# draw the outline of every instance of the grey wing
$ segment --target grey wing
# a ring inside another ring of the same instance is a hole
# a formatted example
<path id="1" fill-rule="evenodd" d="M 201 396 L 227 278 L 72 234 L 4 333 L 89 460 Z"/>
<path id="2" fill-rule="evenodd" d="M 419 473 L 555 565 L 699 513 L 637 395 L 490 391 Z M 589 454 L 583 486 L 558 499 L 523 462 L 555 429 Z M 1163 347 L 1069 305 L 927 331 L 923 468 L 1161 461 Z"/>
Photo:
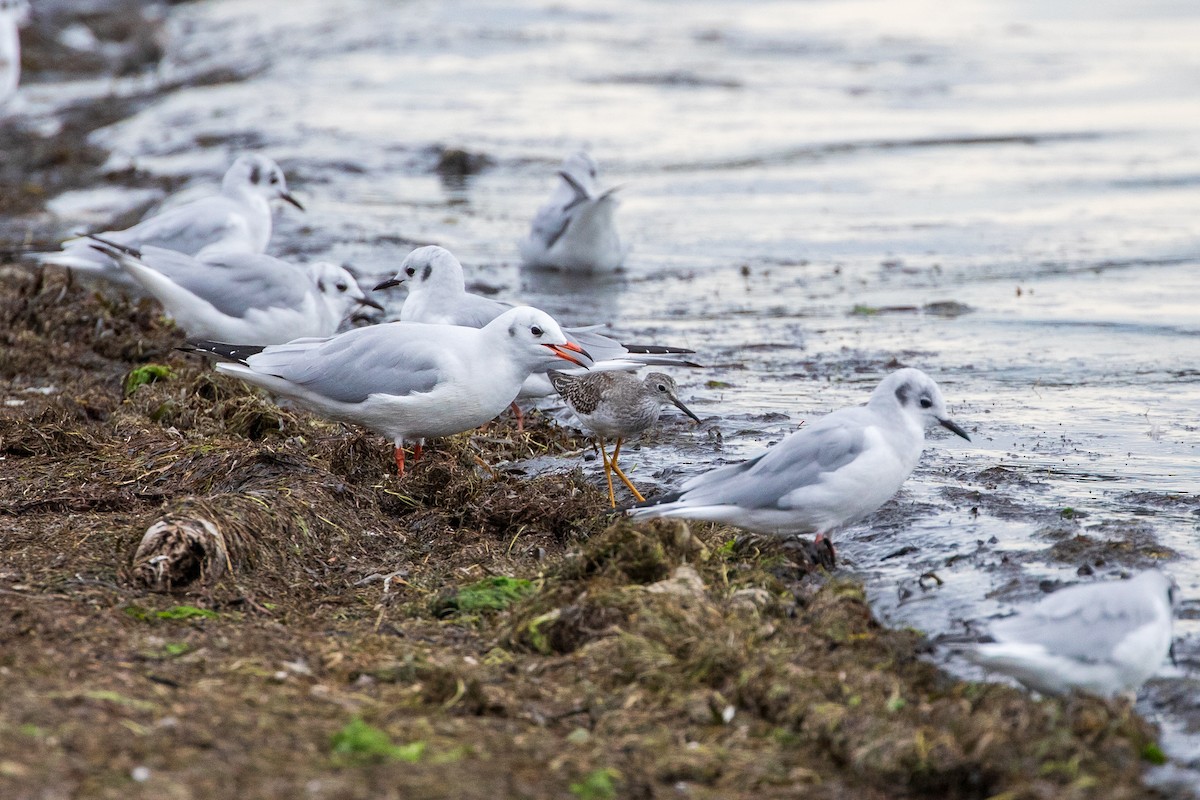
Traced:
<path id="1" fill-rule="evenodd" d="M 779 501 L 785 495 L 797 489 L 818 483 L 822 477 L 847 465 L 860 455 L 867 446 L 863 426 L 842 424 L 832 413 L 809 428 L 798 431 L 758 456 L 747 461 L 710 471 L 689 480 L 681 488 L 689 503 L 733 503 L 748 508 L 764 508 L 781 507 Z"/>
<path id="2" fill-rule="evenodd" d="M 143 262 L 165 273 L 180 285 L 211 303 L 220 312 L 233 317 L 244 317 L 251 309 L 286 308 L 300 308 L 304 303 L 307 295 L 315 288 L 310 277 L 296 266 L 267 255 L 247 253 L 225 253 L 203 260 L 190 259 L 192 268 L 181 271 L 177 276 L 157 266 L 158 255 L 169 252 L 154 247 L 155 260 L 150 260 L 144 250 Z M 180 262 L 177 258 L 162 259 L 174 269 Z"/>
<path id="3" fill-rule="evenodd" d="M 154 246 L 194 255 L 204 248 L 217 242 L 245 238 L 248 242 L 249 232 L 243 209 L 226 198 L 218 196 L 203 199 L 167 209 L 161 213 L 150 217 L 124 231 L 101 234 L 119 243 L 137 247 Z"/>
<path id="4" fill-rule="evenodd" d="M 1056 654 L 1085 661 L 1104 660 L 1133 631 L 1156 620 L 1154 605 L 1141 593 L 1127 590 L 1126 586 L 1110 584 L 1096 584 L 1060 590 L 1016 615 L 998 621 L 991 626 L 992 636 L 1001 641 L 1037 644 Z"/>
<path id="5" fill-rule="evenodd" d="M 467 327 L 480 328 L 485 326 L 497 317 L 514 307 L 512 304 L 468 293 L 464 295 L 462 299 L 452 315 L 451 324 Z"/>
<path id="6" fill-rule="evenodd" d="M 569 328 L 563 329 L 571 341 L 585 349 L 595 361 L 622 358 L 628 355 L 628 350 L 618 341 L 598 332 L 602 326 L 597 325 L 583 327 Z"/>
<path id="7" fill-rule="evenodd" d="M 427 339 L 411 335 L 411 323 L 390 323 L 352 330 L 326 339 L 312 338 L 266 348 L 246 361 L 255 372 L 278 376 L 329 399 L 351 403 L 363 402 L 370 395 L 379 393 L 400 396 L 431 391 L 443 376 L 442 364 L 435 346 Z"/>

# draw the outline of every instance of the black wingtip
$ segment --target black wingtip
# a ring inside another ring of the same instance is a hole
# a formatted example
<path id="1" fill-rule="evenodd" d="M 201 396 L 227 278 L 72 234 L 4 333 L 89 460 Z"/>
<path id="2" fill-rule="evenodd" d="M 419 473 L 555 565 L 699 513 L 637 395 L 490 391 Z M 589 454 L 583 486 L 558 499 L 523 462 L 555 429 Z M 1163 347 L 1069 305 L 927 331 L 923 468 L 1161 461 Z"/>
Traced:
<path id="1" fill-rule="evenodd" d="M 228 361 L 232 361 L 245 364 L 248 358 L 261 352 L 265 349 L 265 345 L 232 344 L 205 340 L 189 340 L 186 345 L 177 349 L 186 352 L 194 352 Z"/>
<path id="2" fill-rule="evenodd" d="M 635 509 L 648 508 L 675 502 L 683 496 L 684 492 L 680 491 L 676 491 L 671 493 L 622 507 L 618 510 L 624 512 Z"/>
<path id="3" fill-rule="evenodd" d="M 676 354 L 695 354 L 694 350 L 685 348 L 653 345 L 631 344 L 621 343 L 624 348 L 631 354 L 663 355 Z"/>
<path id="4" fill-rule="evenodd" d="M 136 248 L 121 244 L 93 233 L 84 234 L 84 236 L 103 246 L 97 248 L 95 244 L 90 244 L 89 246 L 106 254 L 111 255 L 111 251 L 116 251 L 130 256 L 136 259 L 142 259 L 142 253 Z"/>

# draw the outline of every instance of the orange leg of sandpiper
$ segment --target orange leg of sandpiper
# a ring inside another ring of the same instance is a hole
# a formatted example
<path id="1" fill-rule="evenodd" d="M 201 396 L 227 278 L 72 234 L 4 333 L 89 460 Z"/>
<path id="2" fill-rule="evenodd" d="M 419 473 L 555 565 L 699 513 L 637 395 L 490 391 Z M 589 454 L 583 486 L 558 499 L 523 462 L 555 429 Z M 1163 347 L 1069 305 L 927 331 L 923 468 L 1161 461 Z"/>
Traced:
<path id="1" fill-rule="evenodd" d="M 608 486 L 611 506 L 615 509 L 616 505 L 614 488 L 612 478 L 611 468 L 603 440 L 598 438 L 599 449 L 601 454 Z"/>
<path id="2" fill-rule="evenodd" d="M 634 495 L 638 502 L 645 502 L 645 499 L 620 468 L 617 463 L 620 448 L 623 440 L 618 438 L 610 461 L 612 470 L 614 471 Z"/>

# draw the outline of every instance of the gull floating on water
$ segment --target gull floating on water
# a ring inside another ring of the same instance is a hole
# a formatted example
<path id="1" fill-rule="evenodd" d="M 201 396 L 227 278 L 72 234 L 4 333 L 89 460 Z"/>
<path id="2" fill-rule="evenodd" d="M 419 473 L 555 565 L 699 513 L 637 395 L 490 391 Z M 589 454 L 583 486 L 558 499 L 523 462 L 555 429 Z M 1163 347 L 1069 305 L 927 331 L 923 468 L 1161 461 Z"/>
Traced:
<path id="1" fill-rule="evenodd" d="M 623 264 L 628 248 L 621 244 L 614 217 L 619 202 L 615 196 L 618 186 L 599 193 L 597 182 L 597 165 L 588 153 L 580 151 L 566 157 L 558 173 L 560 180 L 547 202 L 538 209 L 528 235 L 519 242 L 519 252 L 525 264 L 533 268 L 561 270 L 586 273 L 615 271 Z"/>
<path id="2" fill-rule="evenodd" d="M 192 342 L 193 349 L 229 359 L 235 363 L 217 363 L 216 369 L 291 399 L 327 418 L 361 425 L 393 440 L 398 471 L 404 474 L 404 442 L 416 441 L 414 460 L 419 458 L 424 440 L 469 430 L 493 419 L 512 402 L 529 373 L 566 361 L 581 365 L 588 354 L 567 339 L 556 322 L 545 312 L 527 306 L 511 309 L 482 328 L 402 322 L 387 323 L 351 330 L 329 338 L 311 338 L 265 347 Z"/>
<path id="3" fill-rule="evenodd" d="M 512 304 L 466 292 L 463 267 L 455 256 L 440 246 L 427 246 L 416 249 L 406 257 L 395 277 L 380 283 L 375 287 L 376 291 L 407 283 L 408 293 L 400 313 L 400 320 L 480 327 L 513 308 Z M 687 359 L 694 351 L 682 348 L 648 345 L 626 345 L 596 331 L 597 326 L 564 329 L 570 340 L 585 348 L 597 362 L 589 366 L 593 371 L 630 370 L 649 365 L 699 366 Z M 526 380 L 519 397 L 534 398 L 553 395 L 556 391 L 543 371 Z"/>
<path id="4" fill-rule="evenodd" d="M 97 234 L 108 242 L 139 250 L 149 246 L 160 247 L 204 259 L 212 252 L 225 253 L 232 252 L 261 253 L 265 251 L 272 232 L 271 200 L 281 199 L 303 210 L 303 206 L 288 192 L 285 177 L 279 166 L 268 157 L 253 154 L 240 156 L 225 174 L 219 194 L 172 206 L 124 230 Z M 127 291 L 140 292 L 142 287 L 106 253 L 96 248 L 89 238 L 82 236 L 64 242 L 62 251 L 37 254 L 38 261 L 70 268 L 84 278 L 105 280 Z"/>
<path id="5" fill-rule="evenodd" d="M 95 235 L 91 237 L 151 295 L 159 300 L 168 314 L 190 338 L 258 345 L 280 344 L 302 337 L 330 337 L 354 308 L 364 305 L 383 310 L 378 303 L 366 297 L 352 275 L 343 267 L 325 262 L 297 266 L 268 255 L 233 251 L 213 253 L 204 261 L 175 251 L 150 246 L 141 250 L 120 246 Z"/>
<path id="6" fill-rule="evenodd" d="M 1034 691 L 1057 695 L 1079 690 L 1106 697 L 1134 692 L 1161 667 L 1171 649 L 1173 609 L 1177 591 L 1173 581 L 1160 571 L 1149 570 L 1132 579 L 1072 586 L 1053 593 L 1015 615 L 995 622 L 990 631 L 996 642 L 980 644 L 965 654 L 983 667 L 1009 675 Z"/>
<path id="7" fill-rule="evenodd" d="M 748 461 L 717 468 L 687 480 L 677 492 L 636 505 L 628 511 L 634 518 L 677 517 L 723 523 L 762 534 L 816 534 L 815 544 L 825 540 L 833 531 L 863 518 L 891 499 L 912 472 L 923 449 L 926 429 L 937 424 L 968 440 L 968 434 L 948 417 L 944 401 L 937 384 L 921 370 L 905 368 L 888 375 L 875 389 L 866 405 L 837 410 L 783 439 L 780 443 Z"/>
<path id="8" fill-rule="evenodd" d="M 15 94 L 19 85 L 21 61 L 19 28 L 28 18 L 30 7 L 27 0 L 0 0 L 0 107 L 4 106 Z"/>
<path id="9" fill-rule="evenodd" d="M 645 499 L 617 464 L 623 439 L 642 432 L 656 423 L 665 404 L 673 404 L 698 423 L 702 421 L 678 398 L 676 381 L 664 373 L 649 373 L 641 380 L 628 372 L 601 372 L 572 376 L 552 369 L 548 374 L 553 386 L 582 423 L 596 436 L 602 459 L 612 507 L 616 508 L 612 476 L 614 471 L 640 502 Z M 615 446 L 611 458 L 606 454 L 605 438 L 615 438 Z"/>

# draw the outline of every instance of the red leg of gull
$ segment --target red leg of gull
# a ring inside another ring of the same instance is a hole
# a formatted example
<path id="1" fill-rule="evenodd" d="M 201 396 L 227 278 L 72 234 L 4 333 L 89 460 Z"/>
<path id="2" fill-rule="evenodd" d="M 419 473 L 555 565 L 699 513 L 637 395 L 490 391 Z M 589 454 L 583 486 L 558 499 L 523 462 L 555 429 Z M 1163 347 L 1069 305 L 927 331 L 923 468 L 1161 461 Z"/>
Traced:
<path id="1" fill-rule="evenodd" d="M 831 538 L 827 537 L 824 532 L 818 532 L 813 540 L 814 551 L 819 553 L 822 546 L 827 550 L 831 566 L 836 563 L 836 555 Z"/>
<path id="2" fill-rule="evenodd" d="M 414 446 L 413 457 L 413 463 L 419 461 L 422 456 L 423 450 L 423 443 L 419 442 Z"/>
<path id="3" fill-rule="evenodd" d="M 397 445 L 394 449 L 394 457 L 399 476 L 403 476 L 405 465 L 405 454 L 402 446 Z"/>
<path id="4" fill-rule="evenodd" d="M 524 432 L 523 413 L 516 401 L 513 401 L 510 406 L 513 413 L 517 420 L 517 432 Z"/>

